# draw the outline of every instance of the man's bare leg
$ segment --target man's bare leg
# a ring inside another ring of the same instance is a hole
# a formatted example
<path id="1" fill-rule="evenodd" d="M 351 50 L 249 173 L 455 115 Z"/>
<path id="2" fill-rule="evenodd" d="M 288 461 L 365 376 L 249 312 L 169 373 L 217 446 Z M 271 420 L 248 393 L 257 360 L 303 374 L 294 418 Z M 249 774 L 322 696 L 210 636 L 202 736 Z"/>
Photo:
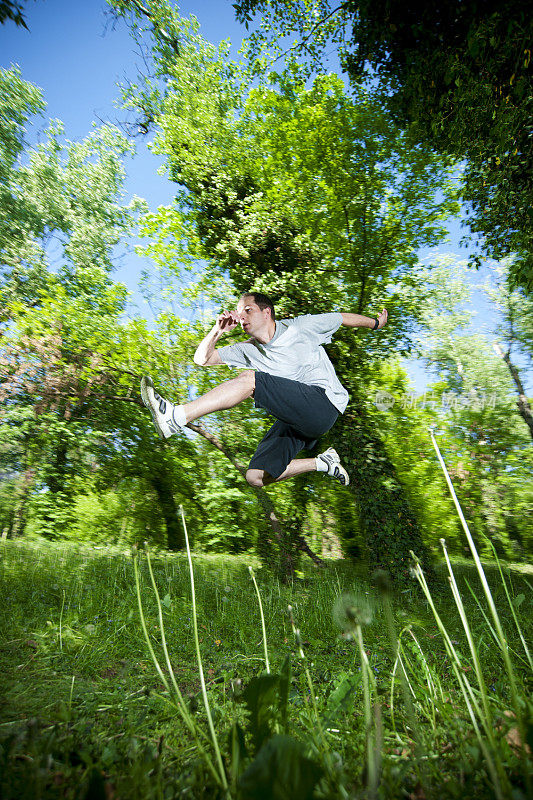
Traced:
<path id="1" fill-rule="evenodd" d="M 247 482 L 252 486 L 257 487 L 261 487 L 288 479 L 312 471 L 320 471 L 339 481 L 343 486 L 347 486 L 350 481 L 348 474 L 342 465 L 338 453 L 333 448 L 329 448 L 315 458 L 307 458 L 293 459 L 288 465 L 285 470 L 279 477 L 275 479 L 265 470 L 251 468 L 247 470 L 246 477 Z"/>
<path id="2" fill-rule="evenodd" d="M 301 474 L 317 470 L 316 458 L 304 458 L 300 459 L 293 459 L 288 465 L 284 472 L 275 480 L 267 471 L 256 469 L 249 469 L 246 474 L 246 479 L 249 484 L 256 487 L 260 487 L 291 478 Z"/>
<path id="3" fill-rule="evenodd" d="M 255 390 L 255 372 L 247 369 L 236 378 L 219 385 L 205 394 L 188 403 L 176 406 L 158 395 L 149 376 L 144 376 L 141 381 L 141 395 L 143 402 L 151 412 L 154 424 L 161 438 L 165 439 L 180 431 L 187 423 L 214 412 L 232 408 L 252 396 Z M 275 479 L 265 470 L 249 469 L 246 474 L 246 479 L 251 486 L 260 487 L 287 479 L 312 471 L 322 471 L 335 478 L 343 485 L 349 485 L 349 476 L 341 464 L 339 456 L 332 447 L 314 458 L 293 459 L 279 477 Z"/>
<path id="4" fill-rule="evenodd" d="M 255 371 L 248 370 L 243 372 L 237 377 L 221 384 L 194 400 L 181 406 L 185 414 L 186 422 L 191 422 L 210 413 L 227 409 L 234 407 L 253 395 L 255 388 Z"/>
<path id="5" fill-rule="evenodd" d="M 219 385 L 205 394 L 188 403 L 175 405 L 158 394 L 150 377 L 145 375 L 141 381 L 141 397 L 144 404 L 150 411 L 155 426 L 161 438 L 166 439 L 183 429 L 187 423 L 213 412 L 232 408 L 253 395 L 255 390 L 255 372 L 247 369 L 236 378 Z"/>

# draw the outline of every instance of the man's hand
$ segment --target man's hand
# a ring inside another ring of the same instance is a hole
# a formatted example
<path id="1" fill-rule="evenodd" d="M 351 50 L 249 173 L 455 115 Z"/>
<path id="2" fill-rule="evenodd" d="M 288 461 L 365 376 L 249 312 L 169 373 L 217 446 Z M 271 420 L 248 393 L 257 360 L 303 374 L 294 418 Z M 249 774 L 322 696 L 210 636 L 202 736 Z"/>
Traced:
<path id="1" fill-rule="evenodd" d="M 226 333 L 234 329 L 239 324 L 240 320 L 239 316 L 236 311 L 231 311 L 225 310 L 218 316 L 214 327 L 217 333 Z"/>
<path id="2" fill-rule="evenodd" d="M 194 362 L 200 366 L 215 366 L 223 363 L 218 353 L 215 348 L 217 342 L 222 336 L 235 328 L 240 322 L 240 316 L 236 311 L 230 310 L 224 310 L 217 318 L 215 324 L 211 330 L 199 345 L 193 358 Z"/>
<path id="3" fill-rule="evenodd" d="M 236 311 L 232 311 L 224 310 L 217 318 L 215 324 L 211 330 L 198 346 L 193 358 L 194 362 L 200 366 L 215 366 L 223 363 L 218 353 L 215 348 L 217 342 L 222 336 L 235 328 L 240 323 L 240 318 Z"/>
<path id="4" fill-rule="evenodd" d="M 378 330 L 382 328 L 386 325 L 388 318 L 388 313 L 387 311 L 384 307 L 383 309 L 377 316 L 377 318 L 379 322 L 377 329 Z"/>

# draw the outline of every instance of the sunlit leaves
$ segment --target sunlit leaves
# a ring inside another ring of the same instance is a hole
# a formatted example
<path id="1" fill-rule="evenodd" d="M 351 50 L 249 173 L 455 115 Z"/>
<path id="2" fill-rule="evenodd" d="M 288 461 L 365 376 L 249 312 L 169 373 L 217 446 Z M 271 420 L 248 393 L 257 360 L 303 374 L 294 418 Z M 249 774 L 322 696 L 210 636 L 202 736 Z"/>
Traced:
<path id="1" fill-rule="evenodd" d="M 466 203 L 467 222 L 483 254 L 498 259 L 516 252 L 511 274 L 517 283 L 531 290 L 532 276 L 531 247 L 532 225 L 531 211 L 531 128 L 533 92 L 531 86 L 531 16 L 521 0 L 482 4 L 475 0 L 422 5 L 416 2 L 366 0 L 338 5 L 327 0 L 240 0 L 234 4 L 239 19 L 249 24 L 254 14 L 254 29 L 249 37 L 248 52 L 255 69 L 274 58 L 301 58 L 309 75 L 315 70 L 326 71 L 331 47 L 356 87 L 365 78 L 374 86 L 379 86 L 398 122 L 410 125 L 420 139 L 459 160 L 466 159 L 462 195 Z"/>
<path id="2" fill-rule="evenodd" d="M 132 152 L 131 143 L 113 126 L 97 128 L 81 142 L 64 141 L 62 124 L 55 120 L 48 129 L 44 141 L 23 152 L 25 127 L 30 117 L 44 106 L 40 92 L 32 85 L 22 80 L 15 70 L 0 73 L 0 209 L 0 299 L 2 303 L 1 320 L 8 320 L 10 304 L 17 301 L 38 305 L 40 293 L 50 291 L 59 281 L 70 296 L 89 296 L 99 278 L 113 269 L 117 244 L 133 230 L 138 213 L 145 205 L 137 197 L 125 204 L 123 194 L 124 171 L 123 158 Z"/>

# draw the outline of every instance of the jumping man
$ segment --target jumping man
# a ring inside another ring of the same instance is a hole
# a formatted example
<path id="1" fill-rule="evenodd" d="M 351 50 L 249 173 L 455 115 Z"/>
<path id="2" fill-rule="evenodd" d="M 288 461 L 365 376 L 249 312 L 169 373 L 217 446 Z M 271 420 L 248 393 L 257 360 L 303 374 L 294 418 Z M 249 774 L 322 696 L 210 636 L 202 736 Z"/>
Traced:
<path id="1" fill-rule="evenodd" d="M 190 402 L 177 406 L 156 393 L 151 379 L 144 376 L 141 382 L 141 398 L 152 414 L 155 427 L 162 438 L 167 438 L 181 430 L 187 423 L 211 413 L 231 408 L 253 396 L 256 405 L 266 411 L 277 420 L 260 442 L 246 473 L 247 482 L 253 486 L 262 486 L 314 470 L 324 472 L 344 485 L 349 484 L 349 477 L 336 451 L 331 448 L 313 458 L 294 458 L 302 449 L 312 450 L 320 437 L 331 428 L 348 403 L 348 393 L 341 384 L 322 345 L 328 343 L 341 325 L 356 328 L 380 329 L 387 323 L 387 312 L 384 308 L 377 317 L 372 318 L 353 313 L 329 313 L 302 316 L 292 319 L 276 320 L 273 303 L 268 296 L 254 291 L 241 296 L 236 311 L 222 311 L 211 330 L 199 345 L 193 358 L 197 365 L 206 367 L 226 365 L 244 369 L 237 377 L 225 382 Z M 246 341 L 216 349 L 216 344 L 223 335 L 235 328 L 239 323 L 249 337 Z"/>

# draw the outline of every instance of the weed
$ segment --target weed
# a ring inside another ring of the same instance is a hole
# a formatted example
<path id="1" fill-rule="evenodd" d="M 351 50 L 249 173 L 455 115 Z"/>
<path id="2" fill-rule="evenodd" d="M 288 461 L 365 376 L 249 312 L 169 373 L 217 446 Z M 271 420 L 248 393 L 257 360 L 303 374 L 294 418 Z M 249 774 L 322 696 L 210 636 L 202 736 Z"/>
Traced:
<path id="1" fill-rule="evenodd" d="M 116 796 L 123 800 L 177 798 L 318 798 L 370 797 L 485 798 L 526 798 L 531 729 L 529 695 L 530 667 L 527 644 L 532 622 L 524 613 L 531 587 L 519 573 L 503 578 L 505 567 L 483 565 L 515 677 L 515 698 L 497 628 L 477 567 L 453 562 L 445 552 L 444 569 L 453 593 L 426 594 L 415 580 L 409 592 L 393 599 L 386 585 L 375 594 L 358 569 L 342 561 L 305 575 L 305 580 L 286 587 L 255 565 L 251 581 L 248 559 L 125 552 L 110 548 L 84 548 L 58 543 L 7 540 L 0 545 L 0 585 L 4 611 L 0 619 L 0 671 L 5 701 L 0 714 L 0 795 L 7 800 Z M 351 623 L 353 643 L 330 624 L 336 600 L 343 594 L 344 621 Z M 220 761 L 210 732 L 206 696 L 219 749 Z M 291 605 L 295 634 L 286 606 Z"/>

